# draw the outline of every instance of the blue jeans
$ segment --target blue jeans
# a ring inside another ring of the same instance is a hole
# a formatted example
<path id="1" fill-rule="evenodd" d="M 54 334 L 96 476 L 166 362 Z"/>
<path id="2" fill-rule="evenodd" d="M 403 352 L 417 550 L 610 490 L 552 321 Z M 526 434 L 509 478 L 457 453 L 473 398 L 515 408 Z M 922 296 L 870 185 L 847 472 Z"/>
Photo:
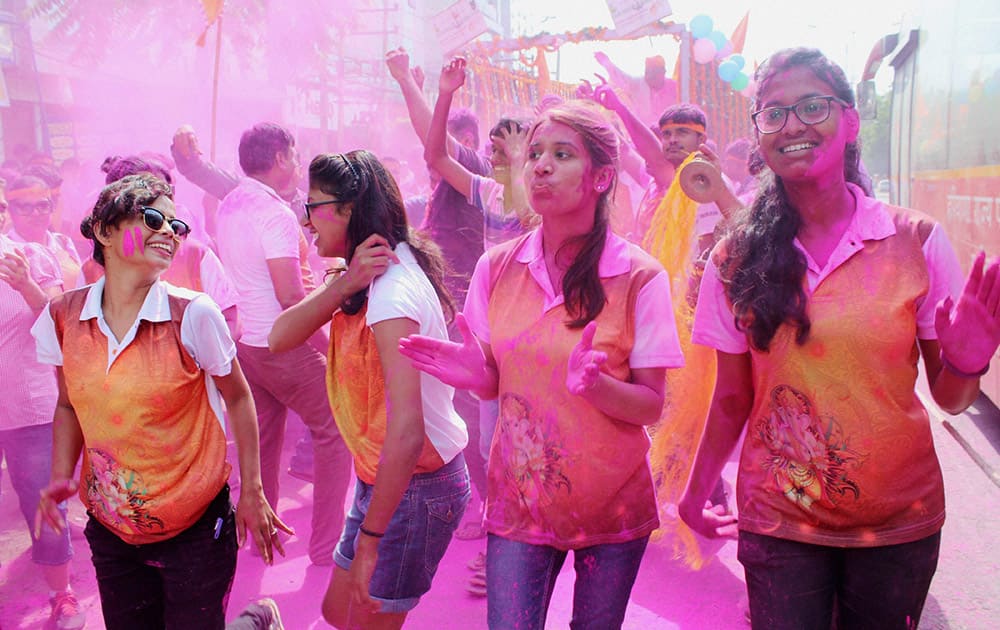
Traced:
<path id="1" fill-rule="evenodd" d="M 916 629 L 937 563 L 940 544 L 940 533 L 911 543 L 877 547 L 845 548 L 814 545 L 741 531 L 739 535 L 738 558 L 745 568 L 752 627 L 756 629 L 828 630 L 832 627 L 856 629 Z"/>
<path id="2" fill-rule="evenodd" d="M 464 458 L 461 453 L 435 472 L 414 474 L 378 545 L 378 559 L 369 587 L 371 597 L 381 603 L 381 613 L 400 613 L 410 611 L 419 603 L 420 597 L 428 591 L 439 564 L 463 515 L 471 495 L 469 477 Z M 342 569 L 349 570 L 355 555 L 359 528 L 367 513 L 374 487 L 358 479 L 354 497 L 339 544 L 334 554 L 334 562 Z"/>
<path id="3" fill-rule="evenodd" d="M 229 487 L 225 486 L 207 508 L 203 516 L 190 527 L 174 537 L 161 542 L 138 545 L 127 544 L 91 516 L 85 529 L 85 534 L 91 548 L 106 630 L 162 629 L 175 630 L 222 630 L 225 625 L 224 616 L 236 568 L 237 548 L 234 510 L 229 497 Z M 216 523 L 220 518 L 222 522 L 216 539 Z"/>
<path id="4" fill-rule="evenodd" d="M 0 459 L 5 459 L 11 478 L 11 483 L 18 497 L 20 508 L 28 527 L 32 542 L 32 559 L 34 563 L 50 566 L 59 566 L 69 562 L 73 555 L 68 527 L 64 527 L 61 534 L 57 533 L 49 526 L 43 525 L 39 537 L 35 536 L 34 523 L 41 492 L 50 481 L 53 441 L 53 424 L 45 424 L 0 431 Z M 67 514 L 67 503 L 62 501 L 58 506 L 64 522 Z"/>
<path id="5" fill-rule="evenodd" d="M 553 547 L 516 542 L 491 534 L 488 538 L 486 567 L 488 591 L 488 622 L 490 630 L 540 630 L 544 628 L 548 608 L 556 580 L 568 553 Z M 598 545 L 574 550 L 574 567 L 577 576 L 574 587 L 573 610 L 570 626 L 573 630 L 608 630 L 621 627 L 630 595 L 649 537 L 647 536 L 630 542 Z"/>

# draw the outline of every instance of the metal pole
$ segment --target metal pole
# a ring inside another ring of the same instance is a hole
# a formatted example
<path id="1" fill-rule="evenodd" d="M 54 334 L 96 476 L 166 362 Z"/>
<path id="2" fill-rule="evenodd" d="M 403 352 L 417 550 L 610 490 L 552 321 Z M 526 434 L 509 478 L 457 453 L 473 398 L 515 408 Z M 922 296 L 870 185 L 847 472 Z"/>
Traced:
<path id="1" fill-rule="evenodd" d="M 222 16 L 220 12 L 216 19 L 216 39 L 213 84 L 211 114 L 210 155 L 210 159 L 213 163 L 216 158 L 217 124 L 217 116 L 221 47 Z"/>

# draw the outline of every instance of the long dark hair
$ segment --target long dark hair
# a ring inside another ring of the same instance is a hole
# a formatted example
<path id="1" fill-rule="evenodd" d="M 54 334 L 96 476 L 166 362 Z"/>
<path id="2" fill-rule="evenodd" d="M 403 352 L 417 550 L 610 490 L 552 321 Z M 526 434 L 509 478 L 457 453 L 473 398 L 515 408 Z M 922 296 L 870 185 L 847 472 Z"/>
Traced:
<path id="1" fill-rule="evenodd" d="M 748 210 L 737 215 L 728 232 L 726 256 L 720 269 L 728 297 L 734 309 L 737 326 L 748 333 L 752 346 L 761 351 L 767 351 L 779 327 L 787 323 L 797 328 L 796 341 L 800 345 L 807 341 L 811 325 L 807 312 L 807 298 L 803 286 L 807 265 L 805 257 L 793 244 L 803 222 L 800 213 L 789 201 L 782 181 L 759 160 L 759 148 L 755 147 L 753 153 L 757 158 L 760 182 L 756 199 Z M 760 109 L 760 98 L 774 77 L 794 67 L 806 67 L 829 86 L 837 98 L 853 107 L 855 102 L 853 91 L 842 69 L 816 49 L 793 48 L 780 51 L 766 60 L 756 71 L 757 99 L 753 109 Z M 871 183 L 860 167 L 860 145 L 855 141 L 847 145 L 844 155 L 844 174 L 846 181 L 855 183 L 870 195 Z"/>
<path id="2" fill-rule="evenodd" d="M 606 243 L 609 222 L 610 198 L 616 186 L 619 151 L 618 135 L 607 116 L 592 103 L 578 100 L 570 100 L 555 106 L 543 112 L 533 126 L 529 137 L 533 136 L 540 123 L 547 120 L 567 125 L 580 135 L 590 158 L 592 171 L 604 166 L 612 166 L 614 170 L 611 181 L 598 197 L 593 228 L 589 232 L 569 240 L 559 248 L 579 248 L 573 261 L 563 278 L 562 286 L 566 309 L 571 318 L 566 324 L 570 329 L 581 328 L 598 316 L 607 302 L 607 297 L 599 278 L 598 264 Z"/>
<path id="3" fill-rule="evenodd" d="M 374 154 L 366 150 L 358 150 L 343 154 L 318 154 L 311 162 L 309 168 L 309 187 L 314 187 L 345 202 L 354 202 L 347 229 L 348 247 L 347 263 L 353 258 L 354 248 L 374 233 L 384 237 L 392 248 L 403 241 L 408 244 L 416 260 L 432 284 L 449 321 L 453 318 L 455 310 L 454 303 L 444 284 L 445 264 L 438 246 L 409 227 L 402 198 L 396 181 Z M 341 307 L 344 312 L 352 315 L 358 313 L 367 301 L 368 291 L 367 287 L 348 298 Z"/>

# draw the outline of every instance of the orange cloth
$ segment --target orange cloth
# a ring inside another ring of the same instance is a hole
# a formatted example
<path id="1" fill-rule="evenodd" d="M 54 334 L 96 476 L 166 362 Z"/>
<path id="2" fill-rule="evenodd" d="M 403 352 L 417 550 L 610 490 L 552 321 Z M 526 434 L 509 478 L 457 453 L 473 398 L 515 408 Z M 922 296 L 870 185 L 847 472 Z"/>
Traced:
<path id="1" fill-rule="evenodd" d="M 63 370 L 69 398 L 79 421 L 85 445 L 80 482 L 80 498 L 94 517 L 129 544 L 144 544 L 170 539 L 194 524 L 224 485 L 232 468 L 226 461 L 226 437 L 210 406 L 204 374 L 181 343 L 180 325 L 188 300 L 170 295 L 171 322 L 140 322 L 134 341 L 125 348 L 108 369 L 108 341 L 95 320 L 79 321 L 89 288 L 64 293 L 51 302 L 50 309 L 63 352 Z"/>
<path id="2" fill-rule="evenodd" d="M 335 421 L 346 444 L 353 455 L 356 475 L 366 483 L 374 485 L 387 427 L 387 409 L 384 377 L 373 331 L 366 323 L 367 305 L 355 315 L 348 315 L 339 310 L 334 314 L 332 326 L 326 378 L 328 394 Z M 422 450 L 414 474 L 436 471 L 445 464 L 425 433 Z"/>

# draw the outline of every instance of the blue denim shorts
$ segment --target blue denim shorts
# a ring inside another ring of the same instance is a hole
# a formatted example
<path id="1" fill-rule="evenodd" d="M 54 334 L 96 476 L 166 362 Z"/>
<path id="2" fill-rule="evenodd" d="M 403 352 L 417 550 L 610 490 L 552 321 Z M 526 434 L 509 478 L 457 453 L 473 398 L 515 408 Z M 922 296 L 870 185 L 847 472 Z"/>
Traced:
<path id="1" fill-rule="evenodd" d="M 419 603 L 420 597 L 430 589 L 432 579 L 457 527 L 461 520 L 471 495 L 469 477 L 463 455 L 459 454 L 453 460 L 436 471 L 414 475 L 378 546 L 378 559 L 369 587 L 370 596 L 381 603 L 382 613 L 398 613 L 410 611 Z M 349 570 L 355 555 L 359 528 L 365 518 L 373 492 L 373 486 L 357 479 L 354 497 L 339 544 L 334 554 L 334 562 L 342 569 Z"/>
<path id="2" fill-rule="evenodd" d="M 53 430 L 51 423 L 0 431 L 0 460 L 5 459 L 13 488 L 18 496 L 19 504 L 32 540 L 32 560 L 37 564 L 49 566 L 59 566 L 69 562 L 73 555 L 70 538 L 69 527 L 64 527 L 60 534 L 47 525 L 42 526 L 39 537 L 35 538 L 34 519 L 40 499 L 40 491 L 48 486 L 51 473 Z M 67 505 L 65 501 L 57 505 L 62 518 L 66 523 Z"/>

